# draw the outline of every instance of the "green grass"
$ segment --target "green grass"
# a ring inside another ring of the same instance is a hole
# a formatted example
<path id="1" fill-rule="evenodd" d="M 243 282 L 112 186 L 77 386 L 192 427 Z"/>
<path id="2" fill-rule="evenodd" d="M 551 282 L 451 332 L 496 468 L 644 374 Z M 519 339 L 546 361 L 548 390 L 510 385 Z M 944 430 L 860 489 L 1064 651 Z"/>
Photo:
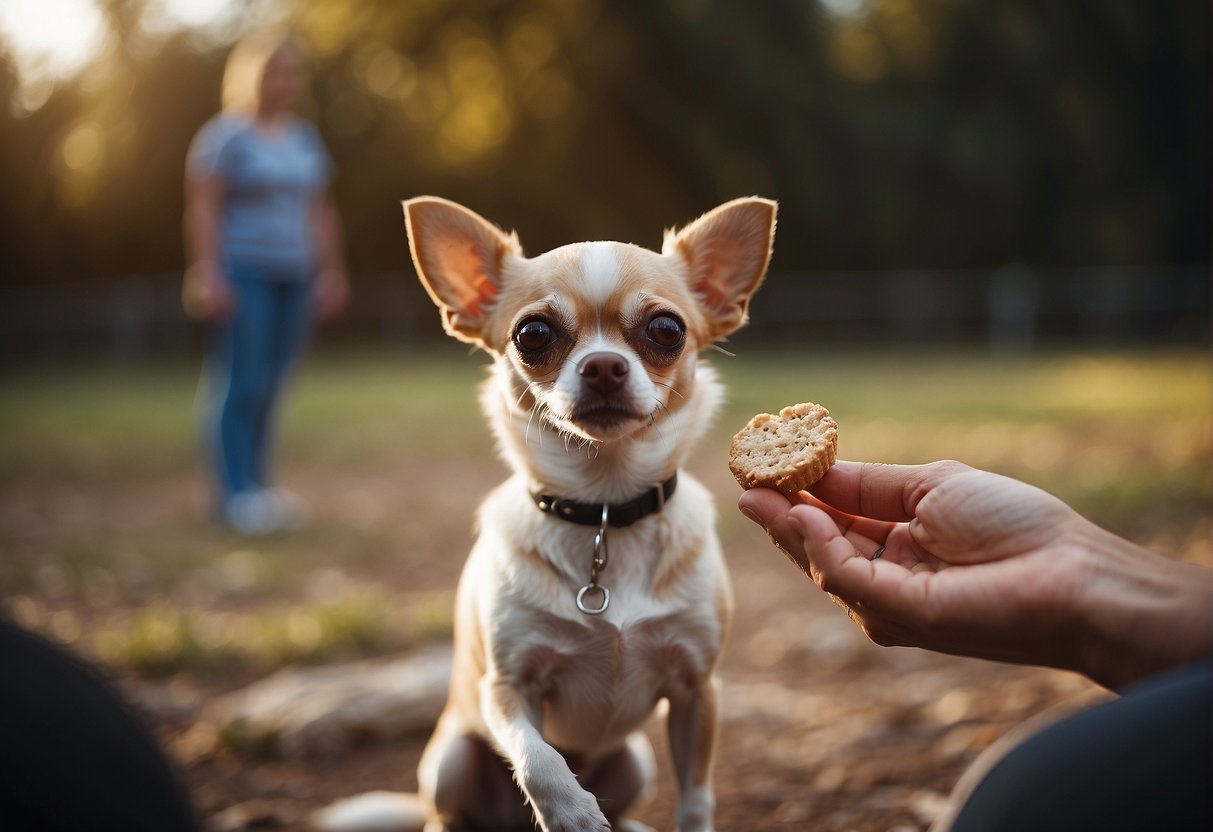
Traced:
<path id="1" fill-rule="evenodd" d="M 106 481 L 120 471 L 123 477 L 158 477 L 192 466 L 200 450 L 205 411 L 198 403 L 204 386 L 198 367 L 173 364 L 128 368 L 93 367 L 77 370 L 56 369 L 43 374 L 21 374 L 0 379 L 0 486 L 32 481 Z M 432 364 L 385 356 L 319 358 L 308 363 L 290 390 L 282 438 L 284 454 L 315 463 L 364 462 L 415 438 L 422 425 L 441 425 L 444 429 L 427 439 L 427 448 L 438 453 L 462 448 L 468 435 L 482 432 L 474 395 L 484 359 L 445 355 Z"/>
<path id="2" fill-rule="evenodd" d="M 826 404 L 842 426 L 845 447 L 850 424 L 883 426 L 902 440 L 886 454 L 907 461 L 938 455 L 946 433 L 984 427 L 1010 431 L 1044 423 L 1067 430 L 1083 423 L 1124 428 L 1148 419 L 1154 428 L 1186 436 L 1209 422 L 1213 388 L 1208 357 L 1198 353 L 1156 354 L 1058 355 L 1034 359 L 996 359 L 965 353 L 839 356 L 778 354 L 735 357 L 710 356 L 730 390 L 722 424 L 793 401 L 812 400 Z M 195 403 L 197 368 L 176 364 L 122 369 L 99 367 L 0 378 L 0 484 L 71 479 L 106 481 L 119 473 L 124 477 L 158 477 L 193 465 L 198 452 L 201 414 Z M 435 455 L 481 452 L 488 446 L 475 400 L 475 387 L 483 377 L 484 356 L 464 356 L 458 348 L 433 350 L 426 364 L 414 355 L 365 354 L 317 357 L 309 361 L 290 392 L 282 438 L 284 455 L 312 464 L 368 463 L 388 452 L 424 450 Z M 857 454 L 886 449 L 862 433 L 853 447 Z M 922 433 L 921 425 L 941 426 Z"/>
<path id="3" fill-rule="evenodd" d="M 785 354 L 753 362 L 741 358 L 717 360 L 730 387 L 729 429 L 736 429 L 752 412 L 772 411 L 789 402 L 811 400 L 825 404 L 840 424 L 841 457 L 908 464 L 952 457 L 1032 482 L 1057 494 L 1099 522 L 1131 532 L 1133 511 L 1152 524 L 1167 506 L 1207 517 L 1213 500 L 1213 379 L 1209 357 L 1200 353 L 1142 354 L 1061 354 L 1032 358 L 992 359 L 979 353 L 906 354 L 796 359 Z"/>
<path id="4" fill-rule="evenodd" d="M 96 366 L 0 377 L 0 592 L 17 618 L 67 641 L 78 642 L 112 664 L 151 674 L 275 666 L 390 650 L 449 633 L 449 591 L 471 538 L 470 519 L 478 497 L 502 475 L 475 402 L 485 358 L 468 356 L 455 344 L 404 353 L 320 354 L 309 359 L 289 393 L 282 426 L 280 459 L 286 479 L 305 482 L 322 521 L 304 535 L 244 542 L 216 528 L 207 520 L 196 405 L 198 367 L 173 363 L 127 368 Z M 690 467 L 718 492 L 725 543 L 748 530 L 726 504 L 737 493 L 724 465 L 728 437 L 755 413 L 806 399 L 825 404 L 840 423 L 840 454 L 847 458 L 909 463 L 952 457 L 1037 483 L 1115 531 L 1198 559 L 1208 558 L 1213 520 L 1213 375 L 1205 353 L 1067 354 L 995 359 L 976 353 L 783 354 L 708 355 L 728 386 L 728 403 Z"/>
<path id="5" fill-rule="evenodd" d="M 1210 358 L 1200 353 L 1144 354 L 1061 354 L 1030 358 L 991 358 L 978 352 L 909 353 L 901 356 L 886 354 L 806 356 L 802 359 L 786 354 L 712 358 L 726 379 L 733 408 L 745 412 L 800 397 L 827 403 L 839 419 L 888 417 L 913 423 L 944 418 L 950 421 L 1008 420 L 1015 421 L 1137 417 L 1161 413 L 1209 417 L 1213 396 Z"/>
<path id="6" fill-rule="evenodd" d="M 221 612 L 185 609 L 167 603 L 153 603 L 138 609 L 130 616 L 109 623 L 90 635 L 90 643 L 103 661 L 149 675 L 166 675 L 185 670 L 269 670 L 291 663 L 312 663 L 405 649 L 417 643 L 451 636 L 450 593 L 440 592 L 402 604 L 388 594 L 375 588 L 361 588 L 329 601 L 294 604 L 268 604 L 251 611 Z"/>

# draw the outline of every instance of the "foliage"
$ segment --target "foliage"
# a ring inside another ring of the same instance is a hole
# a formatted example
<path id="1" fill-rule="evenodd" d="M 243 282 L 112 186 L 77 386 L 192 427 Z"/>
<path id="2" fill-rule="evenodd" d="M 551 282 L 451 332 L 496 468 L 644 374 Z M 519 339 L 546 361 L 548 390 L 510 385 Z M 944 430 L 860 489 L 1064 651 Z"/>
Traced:
<path id="1" fill-rule="evenodd" d="M 426 191 L 457 198 L 519 231 L 534 251 L 588 236 L 655 244 L 661 228 L 733 196 L 757 192 L 780 199 L 782 232 L 775 267 L 782 269 L 995 266 L 1009 261 L 1045 265 L 1206 262 L 1210 227 L 1208 4 L 1194 0 L 1157 4 L 1112 0 L 1057 3 L 1046 0 L 859 0 L 855 2 L 652 0 L 295 0 L 286 16 L 314 51 L 314 114 L 338 164 L 338 191 L 356 271 L 406 268 L 397 201 Z M 152 0 L 106 0 L 113 36 L 98 60 L 31 111 L 20 104 L 18 67 L 0 57 L 0 147 L 0 272 L 25 282 L 178 269 L 182 165 L 191 134 L 216 110 L 222 62 L 231 32 L 154 31 L 145 25 Z M 252 4 L 249 20 L 261 20 L 283 4 Z"/>

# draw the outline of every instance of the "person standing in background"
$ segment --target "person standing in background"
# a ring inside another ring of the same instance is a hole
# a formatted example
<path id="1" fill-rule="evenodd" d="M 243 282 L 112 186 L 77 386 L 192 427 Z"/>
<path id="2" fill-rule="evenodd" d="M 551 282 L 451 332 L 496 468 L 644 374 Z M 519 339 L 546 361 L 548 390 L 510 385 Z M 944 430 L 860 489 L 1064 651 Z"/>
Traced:
<path id="1" fill-rule="evenodd" d="M 222 111 L 203 126 L 192 141 L 186 164 L 184 233 L 188 263 L 182 290 L 186 311 L 211 325 L 207 430 L 217 488 L 218 518 L 240 534 L 265 534 L 294 529 L 303 518 L 303 502 L 282 488 L 271 488 L 269 467 L 276 410 L 289 370 L 302 351 L 313 319 L 332 318 L 345 307 L 349 294 L 342 227 L 329 190 L 333 164 L 314 126 L 294 113 L 305 87 L 303 52 L 291 36 L 271 31 L 247 35 L 231 50 L 222 85 Z"/>

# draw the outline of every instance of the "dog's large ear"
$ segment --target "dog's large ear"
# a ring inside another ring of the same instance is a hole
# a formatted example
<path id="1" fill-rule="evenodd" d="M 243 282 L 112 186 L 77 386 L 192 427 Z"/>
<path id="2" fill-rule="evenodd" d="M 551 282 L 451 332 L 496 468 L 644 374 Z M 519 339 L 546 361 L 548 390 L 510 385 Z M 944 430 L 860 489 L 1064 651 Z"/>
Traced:
<path id="1" fill-rule="evenodd" d="M 735 331 L 745 323 L 749 298 L 761 283 L 769 263 L 775 228 L 777 204 L 773 201 L 757 197 L 735 199 L 710 211 L 681 230 L 667 232 L 662 253 L 680 255 L 687 264 L 691 285 L 709 316 L 711 341 Z"/>
<path id="2" fill-rule="evenodd" d="M 522 254 L 516 234 L 507 234 L 472 211 L 456 203 L 436 197 L 418 197 L 404 202 L 403 207 L 412 258 L 422 283 L 441 312 L 446 332 L 461 340 L 479 344 L 486 313 L 500 288 L 502 261 L 507 254 Z"/>

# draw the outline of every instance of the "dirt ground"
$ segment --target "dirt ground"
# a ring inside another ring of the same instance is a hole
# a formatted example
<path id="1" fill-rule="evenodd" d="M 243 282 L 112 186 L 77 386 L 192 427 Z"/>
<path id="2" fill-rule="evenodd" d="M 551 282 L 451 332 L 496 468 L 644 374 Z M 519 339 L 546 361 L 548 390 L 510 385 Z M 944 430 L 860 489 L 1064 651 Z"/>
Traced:
<path id="1" fill-rule="evenodd" d="M 870 644 L 848 619 L 776 552 L 756 530 L 727 518 L 723 536 L 736 592 L 736 624 L 720 670 L 724 683 L 723 728 L 715 770 L 718 830 L 829 830 L 863 832 L 923 830 L 941 810 L 959 776 L 981 752 L 1024 720 L 1055 708 L 1072 708 L 1107 695 L 1075 674 L 935 655 L 912 649 L 883 649 Z M 374 789 L 414 790 L 416 762 L 426 738 L 421 735 L 396 743 L 363 745 L 344 754 L 308 760 L 246 759 L 222 749 L 204 715 L 207 701 L 252 679 L 179 675 L 166 680 L 126 679 L 120 682 L 154 724 L 177 765 L 199 811 L 212 829 L 305 829 L 307 814 L 331 801 Z M 422 550 L 400 552 L 391 569 L 377 578 L 385 583 L 438 588 L 454 586 L 462 556 L 438 561 Z M 649 728 L 660 766 L 656 797 L 637 817 L 659 829 L 671 829 L 676 796 L 660 722 L 656 717 Z M 340 521 L 338 491 L 360 487 L 315 473 L 301 484 L 318 508 L 316 524 Z M 198 498 L 187 481 L 150 495 L 125 497 L 146 506 L 147 499 L 171 503 L 164 511 L 190 513 L 197 509 Z M 736 488 L 724 473 L 712 486 L 723 514 Z M 406 501 L 409 485 L 396 482 L 393 498 Z M 91 501 L 92 510 L 106 511 L 104 495 Z"/>

